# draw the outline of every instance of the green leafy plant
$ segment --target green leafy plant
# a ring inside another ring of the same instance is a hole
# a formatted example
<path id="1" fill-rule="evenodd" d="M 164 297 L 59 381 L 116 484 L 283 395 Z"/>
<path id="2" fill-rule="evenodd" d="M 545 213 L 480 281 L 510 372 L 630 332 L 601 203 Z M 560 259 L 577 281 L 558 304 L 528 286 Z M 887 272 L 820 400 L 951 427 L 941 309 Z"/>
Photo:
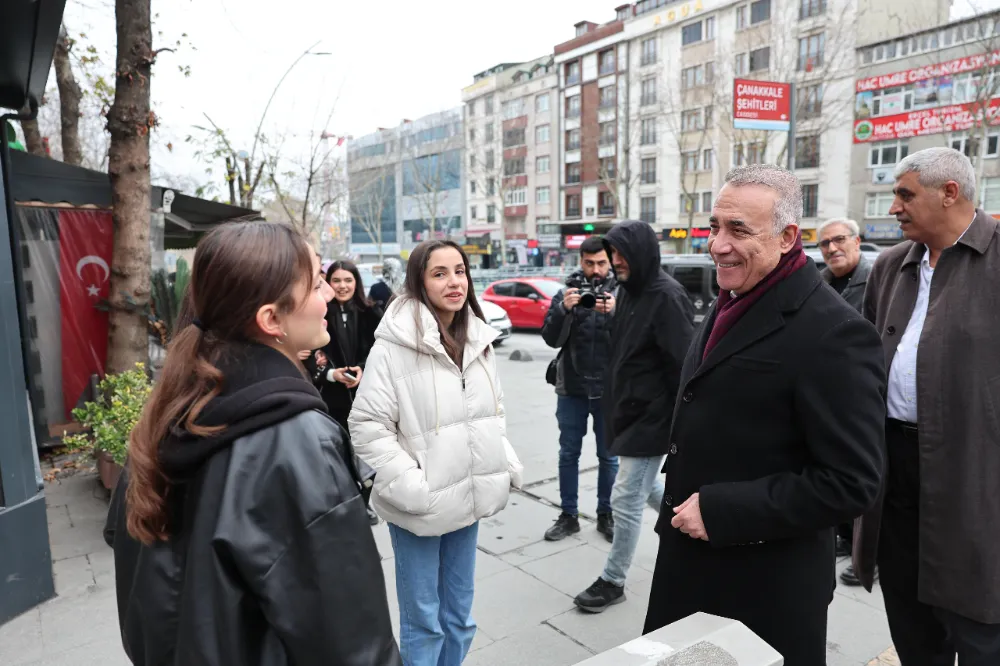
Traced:
<path id="1" fill-rule="evenodd" d="M 106 376 L 98 385 L 99 395 L 95 402 L 86 402 L 84 406 L 73 410 L 73 417 L 87 428 L 88 432 L 64 436 L 64 444 L 75 450 L 90 450 L 96 455 L 105 452 L 118 464 L 123 465 L 127 456 L 130 433 L 138 421 L 144 405 L 152 390 L 152 385 L 143 363 L 137 363 L 134 369 L 121 373 Z"/>

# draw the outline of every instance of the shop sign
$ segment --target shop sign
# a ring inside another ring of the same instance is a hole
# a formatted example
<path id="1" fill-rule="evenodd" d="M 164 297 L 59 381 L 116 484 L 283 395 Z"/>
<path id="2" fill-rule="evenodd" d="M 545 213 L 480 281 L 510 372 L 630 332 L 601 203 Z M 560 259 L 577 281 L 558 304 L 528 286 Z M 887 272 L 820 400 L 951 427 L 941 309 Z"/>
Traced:
<path id="1" fill-rule="evenodd" d="M 1000 64 L 1000 49 L 989 53 L 983 53 L 917 68 L 864 78 L 856 81 L 856 92 L 864 92 L 903 86 L 925 80 L 943 76 L 951 76 L 968 72 L 980 70 Z"/>
<path id="2" fill-rule="evenodd" d="M 881 223 L 866 223 L 864 234 L 866 240 L 876 240 L 895 239 L 902 238 L 902 231 L 897 222 L 885 222 Z"/>
<path id="3" fill-rule="evenodd" d="M 695 2 L 686 3 L 675 9 L 671 9 L 656 16 L 653 21 L 654 25 L 660 25 L 663 23 L 671 23 L 675 21 L 679 18 L 684 19 L 694 13 L 700 12 L 703 8 L 703 4 L 702 0 L 695 0 Z"/>
<path id="4" fill-rule="evenodd" d="M 462 246 L 462 248 L 466 254 L 471 255 L 486 255 L 490 254 L 490 249 L 476 245 L 467 244 Z"/>
<path id="5" fill-rule="evenodd" d="M 800 229 L 801 237 L 802 242 L 816 242 L 816 229 Z"/>
<path id="6" fill-rule="evenodd" d="M 540 247 L 547 248 L 557 249 L 562 247 L 562 236 L 559 234 L 539 234 L 538 241 Z"/>
<path id="7" fill-rule="evenodd" d="M 584 241 L 592 236 L 589 234 L 583 234 L 581 235 L 570 235 L 565 237 L 565 245 L 566 249 L 579 249 Z"/>
<path id="8" fill-rule="evenodd" d="M 854 143 L 863 143 L 931 135 L 946 132 L 965 131 L 977 126 L 983 119 L 982 109 L 976 109 L 974 104 L 962 104 L 854 121 Z M 997 110 L 1000 106 L 1000 97 L 990 101 L 986 114 L 990 125 L 998 124 Z"/>

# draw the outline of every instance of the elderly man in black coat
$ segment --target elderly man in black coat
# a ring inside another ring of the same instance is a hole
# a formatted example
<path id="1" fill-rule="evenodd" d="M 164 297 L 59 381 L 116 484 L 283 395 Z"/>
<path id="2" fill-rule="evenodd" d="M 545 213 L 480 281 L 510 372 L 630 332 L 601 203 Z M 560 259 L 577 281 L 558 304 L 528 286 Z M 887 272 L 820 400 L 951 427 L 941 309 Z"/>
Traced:
<path id="1" fill-rule="evenodd" d="M 879 488 L 883 459 L 886 375 L 879 337 L 872 325 L 824 284 L 816 267 L 803 253 L 798 224 L 802 209 L 800 183 L 792 173 L 771 165 L 754 165 L 731 170 L 713 208 L 709 249 L 717 265 L 720 297 L 693 342 L 684 364 L 670 434 L 664 499 L 656 529 L 660 543 L 644 634 L 700 611 L 739 620 L 784 656 L 786 666 L 814 666 L 825 663 L 827 611 L 835 589 L 835 526 L 859 515 L 874 503 Z"/>

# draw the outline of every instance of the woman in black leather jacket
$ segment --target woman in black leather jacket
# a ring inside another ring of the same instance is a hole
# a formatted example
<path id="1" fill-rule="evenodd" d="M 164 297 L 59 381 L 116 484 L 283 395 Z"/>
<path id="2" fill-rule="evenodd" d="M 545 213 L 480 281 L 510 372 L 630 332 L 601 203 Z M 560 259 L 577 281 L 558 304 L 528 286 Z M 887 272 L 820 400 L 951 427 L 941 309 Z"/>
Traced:
<path id="1" fill-rule="evenodd" d="M 199 243 L 185 307 L 190 324 L 177 328 L 162 374 L 131 437 L 129 462 L 114 495 L 105 537 L 114 548 L 120 625 L 125 651 L 136 666 L 309 666 L 313 665 L 394 666 L 401 664 L 391 628 L 380 558 L 366 517 L 364 492 L 371 484 L 372 471 L 357 462 L 297 358 L 297 350 L 318 348 L 327 344 L 326 305 L 332 293 L 307 242 L 286 226 L 241 221 L 217 228 Z"/>

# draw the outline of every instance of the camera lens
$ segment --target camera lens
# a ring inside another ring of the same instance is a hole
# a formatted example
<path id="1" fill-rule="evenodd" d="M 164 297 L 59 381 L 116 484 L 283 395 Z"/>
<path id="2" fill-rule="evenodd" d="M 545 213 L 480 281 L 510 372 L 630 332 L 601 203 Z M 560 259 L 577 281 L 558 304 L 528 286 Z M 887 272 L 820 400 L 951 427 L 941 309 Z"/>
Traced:
<path id="1" fill-rule="evenodd" d="M 582 293 L 580 298 L 579 305 L 587 309 L 593 309 L 596 304 L 596 297 L 594 293 L 588 291 Z"/>

